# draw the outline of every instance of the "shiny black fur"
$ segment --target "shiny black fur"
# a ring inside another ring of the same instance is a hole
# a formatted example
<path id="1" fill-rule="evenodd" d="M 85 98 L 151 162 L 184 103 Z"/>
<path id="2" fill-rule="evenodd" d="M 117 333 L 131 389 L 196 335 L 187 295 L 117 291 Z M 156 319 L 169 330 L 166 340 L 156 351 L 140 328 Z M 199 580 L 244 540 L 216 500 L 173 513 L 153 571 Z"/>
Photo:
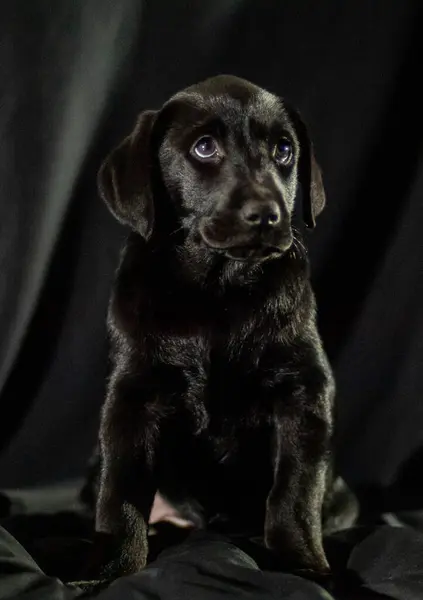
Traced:
<path id="1" fill-rule="evenodd" d="M 278 98 L 243 80 L 221 75 L 180 92 L 159 111 L 142 113 L 133 133 L 107 158 L 99 174 L 99 190 L 117 219 L 133 228 L 122 254 L 110 306 L 109 327 L 113 343 L 114 366 L 103 411 L 100 437 L 102 470 L 97 511 L 97 530 L 114 536 L 119 550 L 104 571 L 107 576 L 133 572 L 146 564 L 148 516 L 156 489 L 176 504 L 190 502 L 206 524 L 224 514 L 232 527 L 263 532 L 266 545 L 275 551 L 288 566 L 324 572 L 329 568 L 322 546 L 322 508 L 329 468 L 334 386 L 331 372 L 316 329 L 314 296 L 310 285 L 307 253 L 298 231 L 292 226 L 292 214 L 301 189 L 304 221 L 311 227 L 326 202 L 320 174 L 304 124 L 296 113 Z M 274 202 L 281 217 L 276 226 L 251 226 L 242 218 L 249 201 L 260 207 Z M 216 137 L 223 154 L 218 163 L 201 163 L 192 156 L 193 143 L 204 134 Z M 271 150 L 281 135 L 292 142 L 294 157 L 289 167 L 276 164 Z"/>

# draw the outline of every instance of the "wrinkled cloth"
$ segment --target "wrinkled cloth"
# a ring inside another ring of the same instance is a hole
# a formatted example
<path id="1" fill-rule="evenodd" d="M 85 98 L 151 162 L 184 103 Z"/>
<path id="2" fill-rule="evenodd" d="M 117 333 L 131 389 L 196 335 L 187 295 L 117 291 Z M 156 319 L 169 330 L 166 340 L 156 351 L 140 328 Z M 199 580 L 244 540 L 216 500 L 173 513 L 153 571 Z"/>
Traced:
<path id="1" fill-rule="evenodd" d="M 346 557 L 344 568 L 339 567 L 331 591 L 298 575 L 282 572 L 267 571 L 260 568 L 257 562 L 235 543 L 221 536 L 204 532 L 193 532 L 183 544 L 169 548 L 138 574 L 118 579 L 95 596 L 100 600 L 215 600 L 234 598 L 257 600 L 374 600 L 385 598 L 393 600 L 421 600 L 423 596 L 423 536 L 410 528 L 396 528 L 384 526 L 364 534 L 353 530 L 334 537 L 335 546 L 342 547 Z M 0 600 L 66 600 L 87 595 L 86 591 L 80 587 L 65 584 L 57 579 L 45 575 L 21 545 L 4 529 L 0 527 Z"/>

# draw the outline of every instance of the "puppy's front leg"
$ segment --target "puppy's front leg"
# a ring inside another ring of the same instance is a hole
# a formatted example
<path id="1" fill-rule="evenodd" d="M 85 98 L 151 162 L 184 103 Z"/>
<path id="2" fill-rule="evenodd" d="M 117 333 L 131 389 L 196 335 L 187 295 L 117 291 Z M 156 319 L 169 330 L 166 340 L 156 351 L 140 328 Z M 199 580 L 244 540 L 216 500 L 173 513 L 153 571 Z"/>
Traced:
<path id="1" fill-rule="evenodd" d="M 268 547 L 274 550 L 289 568 L 311 570 L 322 574 L 330 571 L 322 543 L 322 508 L 326 484 L 326 477 L 328 465 L 331 425 L 327 410 L 328 400 L 323 399 L 318 401 L 322 406 L 310 406 L 297 401 L 286 403 L 281 401 L 275 406 L 274 425 L 274 483 L 267 500 L 265 526 L 265 542 Z"/>
<path id="2" fill-rule="evenodd" d="M 107 534 L 111 542 L 111 555 L 103 568 L 102 577 L 110 579 L 120 575 L 134 573 L 145 566 L 148 552 L 148 544 L 147 540 L 149 516 L 157 487 L 155 477 L 156 455 L 158 440 L 158 414 L 145 403 L 146 391 L 137 382 L 123 379 L 112 385 L 105 407 L 100 433 L 102 462 L 100 489 L 97 505 L 96 528 L 99 533 Z"/>

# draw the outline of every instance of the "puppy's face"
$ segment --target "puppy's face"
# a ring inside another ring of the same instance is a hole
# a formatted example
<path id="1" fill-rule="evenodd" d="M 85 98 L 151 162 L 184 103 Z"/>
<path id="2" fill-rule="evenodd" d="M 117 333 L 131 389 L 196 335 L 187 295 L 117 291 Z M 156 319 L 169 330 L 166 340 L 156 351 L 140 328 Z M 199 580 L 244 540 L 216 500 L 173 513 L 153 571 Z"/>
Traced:
<path id="1" fill-rule="evenodd" d="M 289 248 L 292 242 L 291 220 L 300 179 L 306 188 L 305 213 L 310 225 L 314 225 L 314 217 L 323 208 L 324 194 L 319 171 L 314 159 L 304 126 L 296 114 L 285 107 L 279 98 L 243 80 L 227 76 L 218 76 L 184 90 L 169 100 L 159 112 L 143 113 L 134 132 L 107 160 L 100 173 L 100 190 L 118 218 L 129 223 L 148 238 L 153 226 L 155 204 L 161 203 L 159 214 L 172 213 L 175 217 L 174 229 L 182 228 L 191 242 L 225 255 L 228 259 L 259 261 L 279 256 Z"/>
<path id="2" fill-rule="evenodd" d="M 168 127 L 159 148 L 159 158 L 163 180 L 171 199 L 175 203 L 182 224 L 191 234 L 193 240 L 233 259 L 261 259 L 284 253 L 293 242 L 290 224 L 297 188 L 299 146 L 293 125 L 279 99 L 256 87 L 232 83 L 228 91 L 217 94 L 214 85 L 210 91 L 199 86 L 178 95 L 166 105 Z"/>

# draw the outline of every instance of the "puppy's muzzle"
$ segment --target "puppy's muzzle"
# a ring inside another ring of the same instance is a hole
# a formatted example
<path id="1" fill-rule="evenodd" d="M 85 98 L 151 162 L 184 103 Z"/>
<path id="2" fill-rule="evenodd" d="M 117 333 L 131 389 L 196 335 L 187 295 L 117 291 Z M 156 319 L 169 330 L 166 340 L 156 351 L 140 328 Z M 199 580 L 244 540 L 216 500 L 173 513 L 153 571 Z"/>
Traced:
<path id="1" fill-rule="evenodd" d="M 221 210 L 209 217 L 203 217 L 200 222 L 199 230 L 202 240 L 208 247 L 217 251 L 234 260 L 261 260 L 278 257 L 282 254 L 291 246 L 292 238 L 289 217 L 284 218 L 279 204 L 273 199 L 259 199 L 253 198 L 244 202 L 237 208 L 232 207 Z"/>

